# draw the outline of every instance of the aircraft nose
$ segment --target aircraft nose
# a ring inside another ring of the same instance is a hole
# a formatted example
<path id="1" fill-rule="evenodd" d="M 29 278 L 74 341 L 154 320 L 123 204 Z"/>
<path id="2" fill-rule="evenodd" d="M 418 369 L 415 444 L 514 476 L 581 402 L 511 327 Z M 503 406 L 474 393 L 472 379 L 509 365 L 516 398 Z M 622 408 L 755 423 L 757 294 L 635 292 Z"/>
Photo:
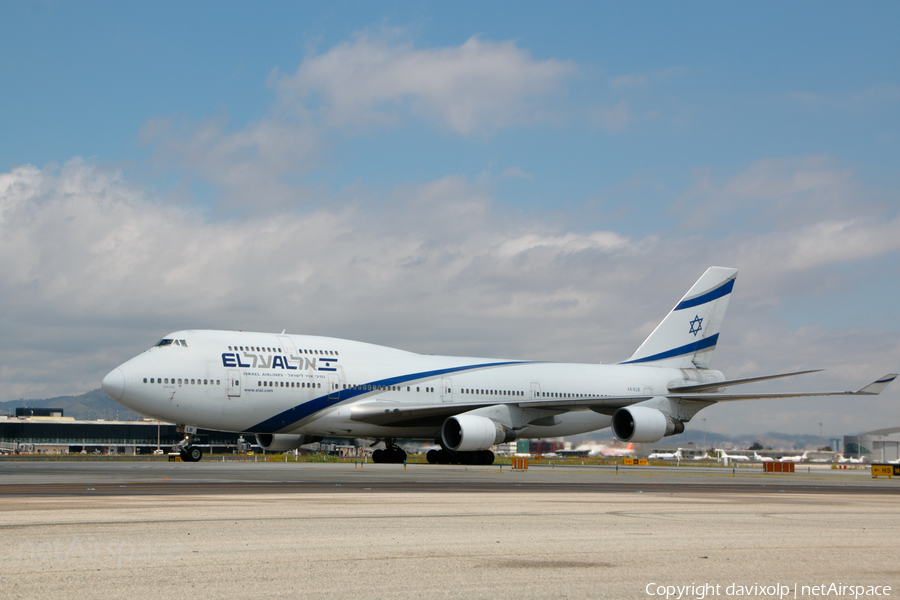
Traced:
<path id="1" fill-rule="evenodd" d="M 101 385 L 102 390 L 112 399 L 115 401 L 121 399 L 124 393 L 125 385 L 125 380 L 124 375 L 121 370 L 117 368 L 106 375 L 103 379 Z"/>

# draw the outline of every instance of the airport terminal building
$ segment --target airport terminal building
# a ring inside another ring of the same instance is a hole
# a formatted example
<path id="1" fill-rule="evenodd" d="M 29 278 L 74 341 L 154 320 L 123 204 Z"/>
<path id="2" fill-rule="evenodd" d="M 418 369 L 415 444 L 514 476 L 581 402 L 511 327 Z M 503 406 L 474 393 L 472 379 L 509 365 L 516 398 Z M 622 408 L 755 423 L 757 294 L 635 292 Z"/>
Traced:
<path id="1" fill-rule="evenodd" d="M 84 421 L 55 416 L 0 417 L 0 448 L 9 452 L 71 453 L 130 454 L 150 454 L 158 449 L 168 453 L 173 446 L 184 438 L 184 434 L 178 432 L 174 424 L 150 420 L 132 421 Z M 199 446 L 214 453 L 232 452 L 239 449 L 240 434 L 214 431 L 199 430 L 200 438 Z M 248 441 L 254 441 L 251 435 Z"/>
<path id="2" fill-rule="evenodd" d="M 900 427 L 876 430 L 856 436 L 844 436 L 844 455 L 848 458 L 866 458 L 873 462 L 895 461 L 900 459 Z"/>

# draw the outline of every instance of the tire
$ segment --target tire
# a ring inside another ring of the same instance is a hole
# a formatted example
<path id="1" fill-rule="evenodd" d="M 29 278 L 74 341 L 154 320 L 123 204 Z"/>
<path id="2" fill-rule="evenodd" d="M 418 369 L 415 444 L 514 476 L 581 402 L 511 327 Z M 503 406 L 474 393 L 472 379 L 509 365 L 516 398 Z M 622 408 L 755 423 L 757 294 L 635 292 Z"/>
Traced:
<path id="1" fill-rule="evenodd" d="M 385 452 L 381 449 L 377 449 L 372 453 L 372 457 L 373 463 L 380 463 L 384 462 L 384 456 Z"/>
<path id="2" fill-rule="evenodd" d="M 200 448 L 195 447 L 191 447 L 188 451 L 190 462 L 199 462 L 202 458 L 203 454 Z"/>
<path id="3" fill-rule="evenodd" d="M 430 450 L 426 455 L 426 459 L 429 464 L 441 464 L 440 459 L 440 451 L 436 450 Z"/>

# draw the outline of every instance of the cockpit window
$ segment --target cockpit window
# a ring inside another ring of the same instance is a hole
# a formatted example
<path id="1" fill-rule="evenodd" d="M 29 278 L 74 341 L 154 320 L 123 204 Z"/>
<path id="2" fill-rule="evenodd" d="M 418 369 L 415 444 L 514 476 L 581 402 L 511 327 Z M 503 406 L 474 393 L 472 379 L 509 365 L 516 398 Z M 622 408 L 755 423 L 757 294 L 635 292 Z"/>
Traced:
<path id="1" fill-rule="evenodd" d="M 159 347 L 160 346 L 165 346 L 172 345 L 174 340 L 170 339 L 161 339 L 155 346 Z"/>

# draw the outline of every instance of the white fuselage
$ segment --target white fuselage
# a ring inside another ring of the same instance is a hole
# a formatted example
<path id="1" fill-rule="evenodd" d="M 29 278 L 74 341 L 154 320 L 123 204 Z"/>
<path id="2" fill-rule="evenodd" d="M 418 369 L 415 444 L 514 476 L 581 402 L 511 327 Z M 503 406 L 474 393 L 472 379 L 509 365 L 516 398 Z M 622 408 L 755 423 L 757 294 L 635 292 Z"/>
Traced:
<path id="1" fill-rule="evenodd" d="M 184 331 L 171 334 L 172 345 L 155 346 L 120 366 L 123 390 L 118 402 L 145 416 L 208 429 L 237 432 L 306 434 L 317 436 L 436 439 L 440 434 L 440 424 L 396 427 L 372 424 L 351 419 L 351 408 L 371 402 L 431 405 L 455 402 L 497 404 L 564 398 L 596 398 L 606 396 L 649 396 L 666 393 L 668 383 L 685 378 L 683 370 L 639 365 L 568 364 L 425 355 L 353 341 L 315 336 L 218 331 Z M 528 424 L 517 437 L 534 438 L 572 435 L 609 427 L 612 416 L 585 409 L 566 412 L 539 408 L 527 408 L 540 424 Z"/>

